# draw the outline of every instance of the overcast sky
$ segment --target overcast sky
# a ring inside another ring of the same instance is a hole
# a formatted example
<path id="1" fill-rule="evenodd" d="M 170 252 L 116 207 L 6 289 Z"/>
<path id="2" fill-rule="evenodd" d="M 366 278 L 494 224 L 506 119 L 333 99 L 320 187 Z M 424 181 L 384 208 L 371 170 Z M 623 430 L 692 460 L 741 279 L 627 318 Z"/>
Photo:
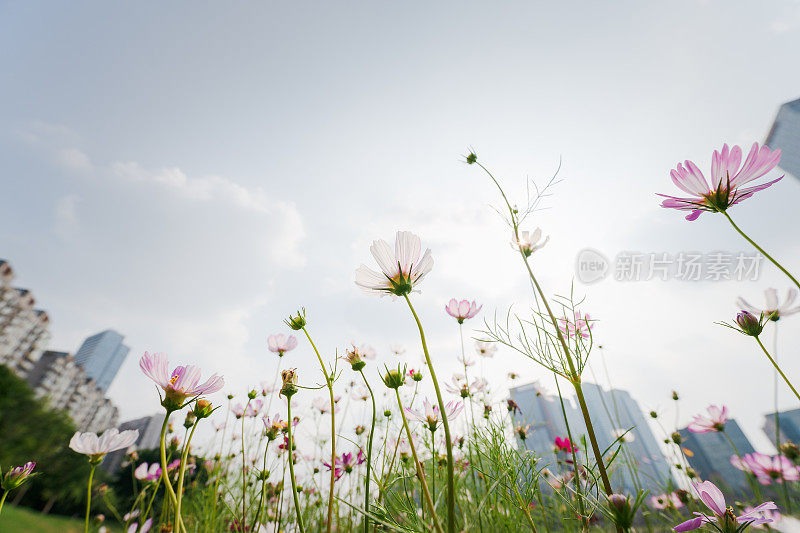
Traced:
<path id="1" fill-rule="evenodd" d="M 10 2 L 0 3 L 0 166 L 0 253 L 18 272 L 17 284 L 31 289 L 52 320 L 52 348 L 75 351 L 84 337 L 109 327 L 122 332 L 132 350 L 110 392 L 124 419 L 156 411 L 159 401 L 136 364 L 147 349 L 224 374 L 234 393 L 273 377 L 276 360 L 266 349 L 267 334 L 286 331 L 281 319 L 305 305 L 311 330 L 329 360 L 352 340 L 373 344 L 387 362 L 390 342 L 402 342 L 414 364 L 420 351 L 413 323 L 403 303 L 364 295 L 353 285 L 353 271 L 361 262 L 371 264 L 368 248 L 374 238 L 392 239 L 396 229 L 414 230 L 433 251 L 436 266 L 414 298 L 431 340 L 433 355 L 442 380 L 457 368 L 458 329 L 442 308 L 450 297 L 478 299 L 486 316 L 531 303 L 526 278 L 502 221 L 491 208 L 499 200 L 489 181 L 461 159 L 470 145 L 521 200 L 526 177 L 545 182 L 562 161 L 560 184 L 529 225 L 542 227 L 552 240 L 533 260 L 548 293 L 566 293 L 575 275 L 575 255 L 588 246 L 612 258 L 621 252 L 751 251 L 720 216 L 708 214 L 688 223 L 679 212 L 661 209 L 655 192 L 675 193 L 668 170 L 687 157 L 707 169 L 713 148 L 764 140 L 780 103 L 800 97 L 800 1 L 761 3 L 710 0 L 674 2 L 458 2 L 238 3 Z M 614 281 L 574 285 L 597 324 L 594 338 L 603 345 L 614 385 L 629 390 L 645 409 L 662 410 L 672 420 L 671 390 L 682 393 L 681 421 L 712 403 L 726 403 L 758 447 L 769 449 L 760 429 L 762 415 L 772 408 L 772 370 L 753 342 L 713 323 L 734 318 L 737 295 L 760 304 L 766 287 L 789 288 L 788 280 L 767 265 L 756 282 Z M 790 177 L 731 210 L 732 216 L 791 270 L 800 271 L 798 179 Z M 486 369 L 497 391 L 507 386 L 506 373 L 514 369 L 527 381 L 547 375 L 533 363 L 503 349 Z M 781 322 L 779 349 L 787 373 L 800 383 L 800 315 Z M 305 342 L 288 357 L 309 384 L 319 379 L 319 369 Z M 797 407 L 784 387 L 781 407 Z"/>

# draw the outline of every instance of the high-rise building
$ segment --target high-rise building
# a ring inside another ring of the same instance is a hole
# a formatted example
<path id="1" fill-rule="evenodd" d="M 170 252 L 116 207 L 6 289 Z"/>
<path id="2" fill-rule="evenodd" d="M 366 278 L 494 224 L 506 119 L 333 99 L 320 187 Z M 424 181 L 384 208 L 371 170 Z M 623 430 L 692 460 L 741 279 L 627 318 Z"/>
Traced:
<path id="1" fill-rule="evenodd" d="M 93 379 L 102 390 L 107 390 L 116 375 L 129 352 L 129 347 L 123 344 L 124 337 L 116 331 L 109 329 L 89 337 L 85 340 L 75 355 L 76 362 L 85 369 L 88 376 Z"/>
<path id="2" fill-rule="evenodd" d="M 614 443 L 625 441 L 612 469 L 612 483 L 616 488 L 634 492 L 640 489 L 654 491 L 671 479 L 670 468 L 640 408 L 628 392 L 614 389 L 608 391 L 593 383 L 584 383 L 583 388 L 600 450 L 605 450 Z M 547 464 L 556 464 L 554 445 L 555 437 L 567 437 L 565 414 L 574 440 L 578 443 L 586 431 L 583 417 L 574 400 L 570 398 L 561 399 L 548 394 L 536 383 L 511 388 L 510 395 L 522 411 L 515 418 L 515 422 L 524 425 L 531 424 L 531 430 L 524 444 Z"/>
<path id="3" fill-rule="evenodd" d="M 49 318 L 46 312 L 35 308 L 35 300 L 30 290 L 13 287 L 14 271 L 7 261 L 0 259 L 0 364 L 4 364 L 20 377 L 25 378 L 32 369 L 49 341 Z"/>
<path id="4" fill-rule="evenodd" d="M 781 442 L 790 441 L 800 445 L 800 408 L 777 413 L 778 426 Z M 775 413 L 770 413 L 765 416 L 763 430 L 772 441 L 775 436 Z"/>
<path id="5" fill-rule="evenodd" d="M 27 376 L 27 380 L 37 397 L 46 399 L 50 408 L 65 411 L 70 417 L 80 431 L 101 432 L 117 424 L 118 417 L 117 409 L 94 380 L 87 376 L 83 367 L 77 364 L 74 358 L 66 352 L 49 351 L 44 353 Z"/>
<path id="6" fill-rule="evenodd" d="M 692 433 L 685 428 L 679 430 L 682 440 L 682 444 L 689 464 L 698 474 L 701 479 L 710 480 L 722 487 L 726 486 L 735 492 L 742 492 L 748 489 L 749 485 L 744 472 L 733 466 L 730 458 L 738 453 L 744 455 L 755 451 L 753 447 L 735 420 L 729 419 L 725 425 L 725 432 Z"/>
<path id="7" fill-rule="evenodd" d="M 782 153 L 779 166 L 789 173 L 800 179 L 800 98 L 782 105 L 779 110 L 765 143 L 771 149 L 781 149 Z"/>
<path id="8" fill-rule="evenodd" d="M 120 431 L 129 430 L 139 430 L 139 436 L 136 442 L 133 446 L 138 450 L 150 450 L 159 448 L 160 444 L 160 436 L 161 430 L 164 420 L 164 414 L 158 413 L 151 416 L 148 416 L 124 422 L 119 426 Z M 112 473 L 119 469 L 128 450 L 118 450 L 108 454 L 102 464 L 105 470 Z"/>

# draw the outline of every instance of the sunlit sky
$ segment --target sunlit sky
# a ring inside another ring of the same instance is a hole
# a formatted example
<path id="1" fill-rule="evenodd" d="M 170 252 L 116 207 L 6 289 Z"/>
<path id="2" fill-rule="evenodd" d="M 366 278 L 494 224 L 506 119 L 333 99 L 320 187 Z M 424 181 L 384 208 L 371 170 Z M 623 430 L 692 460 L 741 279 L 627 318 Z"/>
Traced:
<path id="1" fill-rule="evenodd" d="M 421 353 L 411 317 L 401 302 L 364 295 L 352 284 L 355 267 L 372 262 L 368 248 L 374 238 L 392 239 L 396 229 L 414 230 L 432 250 L 436 265 L 414 299 L 430 337 L 433 358 L 442 380 L 457 369 L 458 329 L 442 308 L 451 297 L 478 299 L 485 317 L 530 305 L 529 285 L 502 221 L 492 209 L 500 199 L 483 174 L 462 162 L 470 146 L 521 201 L 526 177 L 544 183 L 560 164 L 562 181 L 529 223 L 551 236 L 548 246 L 535 255 L 534 266 L 549 294 L 569 292 L 577 251 L 590 246 L 613 258 L 618 252 L 751 251 L 720 216 L 708 214 L 688 223 L 680 213 L 660 208 L 656 192 L 675 193 L 668 170 L 687 157 L 707 169 L 711 151 L 726 142 L 746 146 L 765 138 L 779 104 L 800 97 L 800 1 L 759 3 L 710 0 L 674 2 L 459 2 L 237 3 L 7 2 L 0 5 L 0 166 L 0 253 L 18 272 L 17 284 L 31 289 L 52 320 L 52 348 L 75 351 L 84 337 L 110 327 L 122 332 L 132 350 L 109 392 L 125 419 L 157 411 L 158 398 L 136 364 L 144 350 L 167 352 L 177 362 L 194 362 L 226 376 L 226 390 L 239 393 L 275 375 L 276 358 L 265 349 L 268 334 L 286 331 L 282 318 L 305 305 L 311 330 L 328 360 L 353 341 L 373 344 L 381 362 L 392 362 L 391 342 L 407 346 L 406 360 L 417 365 Z M 788 280 L 766 265 L 759 280 L 750 282 L 613 281 L 574 286 L 596 323 L 595 340 L 603 345 L 614 386 L 629 390 L 645 410 L 658 409 L 673 426 L 672 389 L 681 392 L 680 421 L 713 403 L 726 404 L 759 449 L 770 450 L 759 426 L 772 407 L 772 371 L 753 341 L 714 324 L 734 317 L 737 295 L 761 304 L 765 287 L 789 288 Z M 800 268 L 797 203 L 800 181 L 791 176 L 730 211 L 739 224 L 797 273 Z M 546 377 L 545 371 L 518 355 L 502 349 L 485 370 L 500 398 L 510 370 L 529 380 Z M 779 352 L 787 374 L 800 382 L 800 315 L 780 321 Z M 287 357 L 308 385 L 321 379 L 310 349 L 305 342 Z M 798 407 L 782 387 L 781 408 Z"/>

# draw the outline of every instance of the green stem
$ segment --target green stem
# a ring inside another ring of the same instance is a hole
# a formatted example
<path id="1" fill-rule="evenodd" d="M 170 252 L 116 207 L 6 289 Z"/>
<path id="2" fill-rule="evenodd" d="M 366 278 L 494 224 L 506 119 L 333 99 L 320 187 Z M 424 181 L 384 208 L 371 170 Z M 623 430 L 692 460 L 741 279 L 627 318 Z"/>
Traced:
<path id="1" fill-rule="evenodd" d="M 89 529 L 89 522 L 91 506 L 92 486 L 94 472 L 96 468 L 96 464 L 93 463 L 93 458 L 92 460 L 89 477 L 87 487 L 87 504 L 85 514 L 85 522 L 84 533 L 88 533 Z"/>
<path id="2" fill-rule="evenodd" d="M 292 425 L 291 420 L 291 394 L 287 398 L 287 416 L 289 422 L 287 426 L 288 446 L 288 460 L 295 510 L 299 529 L 301 533 L 305 533 L 301 511 L 300 507 L 295 475 L 294 471 L 293 448 L 293 440 L 291 428 Z M 331 463 L 331 468 L 332 472 L 335 472 L 335 465 Z"/>
<path id="3" fill-rule="evenodd" d="M 180 464 L 176 494 L 175 516 L 174 523 L 177 524 L 182 523 L 181 512 L 181 508 L 183 492 L 183 486 L 187 460 L 191 441 L 200 419 L 197 418 L 185 442 Z"/>
<path id="4" fill-rule="evenodd" d="M 727 219 L 736 231 L 747 241 L 763 255 L 781 271 L 800 289 L 800 282 L 769 254 L 757 244 L 738 227 L 726 211 L 720 211 Z"/>
<path id="5" fill-rule="evenodd" d="M 368 436 L 367 451 L 366 476 L 365 487 L 365 503 L 364 510 L 365 514 L 364 523 L 364 533 L 369 533 L 369 527 L 370 523 L 369 514 L 370 501 L 371 467 L 373 444 L 373 437 L 375 429 L 376 415 L 376 404 L 374 394 L 363 372 L 363 368 L 359 371 L 370 394 L 372 405 L 372 419 L 370 432 Z"/>
<path id="6" fill-rule="evenodd" d="M 257 525 L 263 511 L 265 496 L 265 488 L 267 480 L 266 471 L 267 457 L 269 449 L 269 446 L 272 440 L 268 438 L 265 448 L 262 471 L 261 475 L 263 476 L 259 505 L 256 516 L 254 522 Z"/>
<path id="7" fill-rule="evenodd" d="M 765 354 L 776 370 L 784 380 L 796 397 L 800 400 L 800 394 L 795 388 L 780 368 L 777 363 L 766 349 L 761 341 L 758 336 L 755 336 L 755 339 L 762 350 Z"/>
<path id="8" fill-rule="evenodd" d="M 4 492 L 1 498 L 0 499 L 0 514 L 2 511 L 3 505 L 6 499 L 9 492 L 10 491 L 4 491 Z"/>
<path id="9" fill-rule="evenodd" d="M 419 318 L 407 294 L 402 295 L 409 306 L 418 328 L 426 361 L 436 393 L 442 424 L 444 429 L 447 458 L 447 502 L 448 506 L 447 521 L 448 533 L 455 533 L 455 492 L 454 465 L 451 435 L 444 402 L 441 393 L 427 345 L 423 328 Z"/>
<path id="10" fill-rule="evenodd" d="M 401 415 L 403 424 L 412 454 L 416 469 L 427 507 L 430 509 L 435 528 L 438 533 L 444 533 L 434 508 L 430 493 L 428 489 L 423 468 L 418 458 L 416 450 L 403 408 L 398 389 L 394 389 Z"/>
<path id="11" fill-rule="evenodd" d="M 329 393 L 331 424 L 331 457 L 330 461 L 331 467 L 330 486 L 327 513 L 327 518 L 326 529 L 327 533 L 331 533 L 333 522 L 333 512 L 335 476 L 336 444 L 335 415 L 335 403 L 333 389 L 333 379 L 329 374 L 318 350 L 306 328 L 304 326 L 302 329 L 313 349 L 317 357 L 325 378 Z M 290 418 L 289 425 L 292 422 Z"/>
<path id="12" fill-rule="evenodd" d="M 242 414 L 242 432 L 241 436 L 242 442 L 242 454 L 243 458 L 242 461 L 243 466 L 242 471 L 242 514 L 241 531 L 246 531 L 246 466 L 245 443 L 245 422 L 247 410 L 252 400 L 248 397 L 248 401 Z"/>

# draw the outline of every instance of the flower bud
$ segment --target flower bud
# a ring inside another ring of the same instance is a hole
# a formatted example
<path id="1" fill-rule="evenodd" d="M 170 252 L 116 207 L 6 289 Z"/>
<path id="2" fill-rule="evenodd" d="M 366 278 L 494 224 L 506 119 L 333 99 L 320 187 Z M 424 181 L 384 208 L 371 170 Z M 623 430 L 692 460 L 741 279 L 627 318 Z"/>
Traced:
<path id="1" fill-rule="evenodd" d="M 474 152 L 470 152 L 466 158 L 467 165 L 468 164 L 473 164 L 477 162 L 477 156 Z"/>
<path id="2" fill-rule="evenodd" d="M 763 325 L 759 319 L 758 319 L 752 314 L 743 310 L 736 315 L 736 322 L 742 332 L 747 335 L 756 337 L 760 335 L 763 329 Z"/>
<path id="3" fill-rule="evenodd" d="M 671 434 L 671 438 L 674 443 L 678 445 L 682 444 L 682 437 L 680 433 L 678 432 L 674 432 Z"/>
<path id="4" fill-rule="evenodd" d="M 616 493 L 608 496 L 608 507 L 610 512 L 610 516 L 613 523 L 626 531 L 630 528 L 634 521 L 636 509 L 632 507 L 631 503 L 627 496 Z"/>
<path id="5" fill-rule="evenodd" d="M 281 372 L 283 383 L 280 393 L 288 398 L 298 392 L 297 383 L 297 378 L 296 369 L 286 369 Z"/>
<path id="6" fill-rule="evenodd" d="M 299 310 L 296 315 L 290 315 L 288 319 L 284 321 L 290 328 L 296 331 L 301 330 L 306 326 L 307 322 L 305 316 L 305 308 Z"/>
<path id="7" fill-rule="evenodd" d="M 405 376 L 403 372 L 398 369 L 387 369 L 387 373 L 383 376 L 383 380 L 386 386 L 391 389 L 397 389 L 402 386 L 405 382 Z"/>
<path id="8" fill-rule="evenodd" d="M 31 474 L 37 463 L 34 462 L 28 462 L 24 465 L 10 469 L 0 480 L 0 487 L 7 492 L 16 489 L 25 483 L 25 482 L 36 474 Z"/>
<path id="9" fill-rule="evenodd" d="M 679 400 L 679 396 L 677 392 L 678 391 L 672 391 L 672 398 L 674 401 L 678 401 Z"/>
<path id="10" fill-rule="evenodd" d="M 658 413 L 655 411 L 650 411 L 649 416 L 654 419 L 658 418 Z"/>
<path id="11" fill-rule="evenodd" d="M 248 392 L 248 398 L 252 400 L 256 398 L 257 394 L 258 394 L 256 390 L 252 390 Z"/>
<path id="12" fill-rule="evenodd" d="M 186 414 L 185 420 L 183 424 L 183 426 L 187 429 L 191 428 L 194 424 L 196 420 L 196 416 L 193 411 L 188 411 Z"/>
<path id="13" fill-rule="evenodd" d="M 392 414 L 391 410 L 388 409 L 384 411 L 384 417 L 389 418 L 393 415 Z"/>
<path id="14" fill-rule="evenodd" d="M 366 362 L 363 359 L 362 355 L 357 347 L 354 344 L 351 349 L 346 350 L 345 356 L 341 357 L 351 365 L 352 370 L 356 371 L 360 371 L 366 366 Z"/>
<path id="15" fill-rule="evenodd" d="M 787 442 L 780 444 L 780 450 L 783 455 L 790 460 L 796 463 L 800 457 L 800 450 L 797 445 L 792 442 Z"/>
<path id="16" fill-rule="evenodd" d="M 211 403 L 204 399 L 198 399 L 195 403 L 193 412 L 198 419 L 202 419 L 207 418 L 213 413 L 214 409 Z"/>

